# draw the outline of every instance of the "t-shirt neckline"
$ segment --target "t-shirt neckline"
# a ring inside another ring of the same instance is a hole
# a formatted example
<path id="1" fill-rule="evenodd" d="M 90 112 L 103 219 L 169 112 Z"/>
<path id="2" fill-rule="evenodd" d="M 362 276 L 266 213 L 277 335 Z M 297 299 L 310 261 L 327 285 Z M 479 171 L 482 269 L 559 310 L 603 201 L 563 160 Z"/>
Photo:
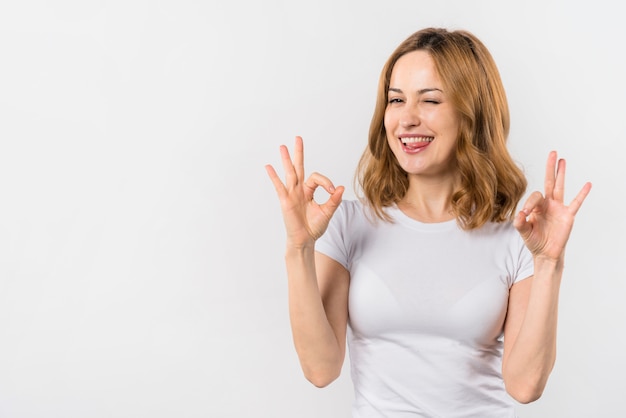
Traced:
<path id="1" fill-rule="evenodd" d="M 429 232 L 447 231 L 458 228 L 457 221 L 455 218 L 447 221 L 430 223 L 422 222 L 412 218 L 407 215 L 395 205 L 388 207 L 388 213 L 395 221 L 413 229 Z"/>

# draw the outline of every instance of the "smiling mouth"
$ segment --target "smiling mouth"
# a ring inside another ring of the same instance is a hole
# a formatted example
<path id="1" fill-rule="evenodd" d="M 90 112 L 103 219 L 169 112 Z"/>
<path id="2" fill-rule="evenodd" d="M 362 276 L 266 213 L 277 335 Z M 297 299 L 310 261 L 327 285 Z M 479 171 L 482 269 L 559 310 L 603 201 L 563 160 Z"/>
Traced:
<path id="1" fill-rule="evenodd" d="M 420 143 L 429 143 L 433 141 L 435 137 L 401 137 L 400 140 L 405 145 Z"/>
<path id="2" fill-rule="evenodd" d="M 403 137 L 399 138 L 403 145 L 403 149 L 408 152 L 417 151 L 429 145 L 434 139 L 434 137 L 418 136 L 420 137 Z"/>

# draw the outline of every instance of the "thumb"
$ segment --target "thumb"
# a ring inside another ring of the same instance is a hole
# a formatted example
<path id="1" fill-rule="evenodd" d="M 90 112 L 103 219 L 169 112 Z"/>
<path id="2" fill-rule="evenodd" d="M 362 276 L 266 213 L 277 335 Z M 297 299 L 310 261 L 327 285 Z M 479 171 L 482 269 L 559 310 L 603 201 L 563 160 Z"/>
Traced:
<path id="1" fill-rule="evenodd" d="M 527 220 L 527 216 L 526 212 L 522 209 L 516 216 L 513 223 L 515 227 L 522 237 L 524 240 L 529 236 L 532 229 L 531 224 Z"/>
<path id="2" fill-rule="evenodd" d="M 342 196 L 345 190 L 345 186 L 337 186 L 334 190 L 330 195 L 328 200 L 323 205 L 328 216 L 331 217 L 342 202 Z"/>

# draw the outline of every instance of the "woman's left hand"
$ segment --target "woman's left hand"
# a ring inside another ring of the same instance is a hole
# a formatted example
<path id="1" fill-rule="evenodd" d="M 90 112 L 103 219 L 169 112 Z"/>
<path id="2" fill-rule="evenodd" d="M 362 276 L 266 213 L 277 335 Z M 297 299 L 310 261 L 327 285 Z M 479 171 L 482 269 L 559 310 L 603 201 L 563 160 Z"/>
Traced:
<path id="1" fill-rule="evenodd" d="M 526 245 L 532 253 L 533 257 L 561 263 L 564 257 L 565 248 L 573 226 L 575 216 L 591 189 L 591 183 L 587 182 L 568 206 L 564 205 L 564 190 L 566 163 L 564 159 L 559 159 L 557 164 L 557 153 L 553 150 L 549 155 L 546 166 L 545 189 L 544 195 L 537 191 L 533 192 L 529 197 L 521 210 L 514 219 L 514 225 L 521 235 Z"/>

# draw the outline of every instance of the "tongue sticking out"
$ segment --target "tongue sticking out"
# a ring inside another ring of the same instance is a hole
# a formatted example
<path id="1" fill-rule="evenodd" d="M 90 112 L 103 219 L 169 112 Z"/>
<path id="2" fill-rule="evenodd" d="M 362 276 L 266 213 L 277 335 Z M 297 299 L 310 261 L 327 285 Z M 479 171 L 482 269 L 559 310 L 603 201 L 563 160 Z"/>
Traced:
<path id="1" fill-rule="evenodd" d="M 412 142 L 402 142 L 403 149 L 407 152 L 413 152 L 418 151 L 430 145 L 431 141 L 416 141 Z"/>
<path id="2" fill-rule="evenodd" d="M 409 150 L 416 150 L 427 146 L 431 143 L 430 142 L 424 141 L 419 141 L 421 142 L 416 142 L 404 144 L 405 148 L 406 148 Z"/>

